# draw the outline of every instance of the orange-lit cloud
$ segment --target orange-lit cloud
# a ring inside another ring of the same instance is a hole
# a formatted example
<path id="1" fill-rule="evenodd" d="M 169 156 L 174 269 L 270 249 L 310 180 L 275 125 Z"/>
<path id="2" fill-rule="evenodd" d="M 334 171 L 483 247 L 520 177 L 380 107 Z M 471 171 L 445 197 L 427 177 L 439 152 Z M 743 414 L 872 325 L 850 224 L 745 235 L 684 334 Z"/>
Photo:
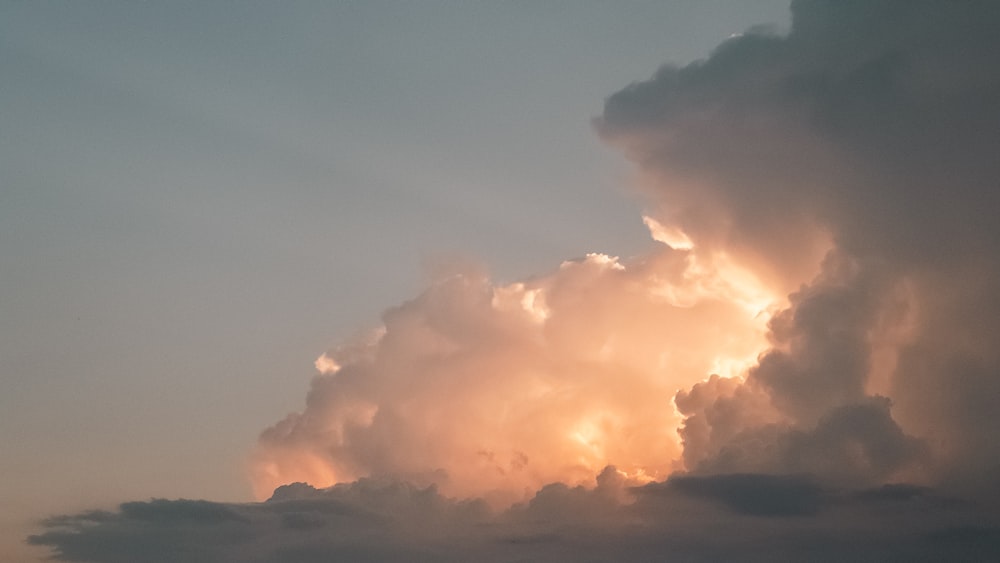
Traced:
<path id="1" fill-rule="evenodd" d="M 1000 233 L 993 215 L 999 206 L 996 114 L 1000 115 L 1000 80 L 993 66 L 1000 13 L 978 2 L 956 8 L 930 2 L 857 4 L 804 0 L 793 3 L 793 28 L 786 37 L 754 32 L 733 36 L 707 59 L 682 68 L 667 67 L 611 96 L 595 125 L 599 134 L 636 163 L 647 208 L 643 219 L 659 248 L 626 260 L 594 253 L 534 279 L 498 286 L 476 271 L 439 278 L 424 294 L 385 313 L 381 334 L 323 355 L 305 409 L 263 432 L 254 460 L 255 487 L 262 498 L 276 485 L 311 478 L 318 487 L 374 475 L 437 485 L 446 495 L 487 498 L 501 505 L 524 499 L 546 483 L 585 484 L 608 463 L 627 474 L 657 481 L 680 469 L 692 473 L 807 473 L 839 486 L 868 486 L 901 479 L 931 483 L 959 474 L 985 482 L 1000 459 L 1000 447 L 987 428 L 1000 410 L 1000 306 L 997 299 Z"/>
<path id="2" fill-rule="evenodd" d="M 527 498 L 546 483 L 558 481 L 574 485 L 591 481 L 606 465 L 614 464 L 625 474 L 641 480 L 661 479 L 681 467 L 680 418 L 672 403 L 674 394 L 714 373 L 737 377 L 764 347 L 768 306 L 777 298 L 748 273 L 719 256 L 663 246 L 644 256 L 626 260 L 598 254 L 565 263 L 546 276 L 498 287 L 479 272 L 455 272 L 436 281 L 424 294 L 385 313 L 379 334 L 321 355 L 306 407 L 264 432 L 251 467 L 256 492 L 265 499 L 276 486 L 300 480 L 321 487 L 369 476 L 389 476 L 437 486 L 447 495 L 484 497 L 502 505 Z"/>

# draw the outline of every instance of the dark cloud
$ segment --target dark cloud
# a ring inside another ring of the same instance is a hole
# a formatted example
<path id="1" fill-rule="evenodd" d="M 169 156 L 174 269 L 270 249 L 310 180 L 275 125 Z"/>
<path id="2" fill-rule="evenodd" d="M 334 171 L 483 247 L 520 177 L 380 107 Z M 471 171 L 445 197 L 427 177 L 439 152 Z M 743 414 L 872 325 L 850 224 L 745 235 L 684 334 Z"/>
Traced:
<path id="1" fill-rule="evenodd" d="M 737 513 L 761 516 L 798 516 L 814 514 L 819 511 L 824 501 L 822 488 L 812 479 L 802 476 L 792 476 L 756 474 L 722 474 L 710 476 L 673 476 L 665 485 L 686 494 L 719 501 Z"/>
<path id="2" fill-rule="evenodd" d="M 690 180 L 651 190 L 669 209 L 660 210 L 698 239 L 767 253 L 771 260 L 782 260 L 801 241 L 781 239 L 786 235 L 806 230 L 817 222 L 827 228 L 853 253 L 897 253 L 893 261 L 948 260 L 956 247 L 974 244 L 968 251 L 983 251 L 983 244 L 996 244 L 997 228 L 988 220 L 998 198 L 996 190 L 1000 77 L 993 67 L 1000 11 L 994 2 L 887 1 L 865 2 L 809 0 L 793 2 L 793 29 L 787 38 L 749 34 L 725 42 L 710 59 L 682 68 L 664 67 L 650 80 L 633 85 L 609 98 L 598 128 L 607 139 L 624 147 L 630 156 L 645 167 L 674 179 Z"/>
<path id="3" fill-rule="evenodd" d="M 677 405 L 688 418 L 683 432 L 688 468 L 724 470 L 807 471 L 868 482 L 897 478 L 988 484 L 1000 462 L 1000 447 L 991 432 L 1000 409 L 1000 300 L 995 289 L 1000 286 L 1000 224 L 993 217 L 1000 204 L 1000 78 L 994 54 L 1000 50 L 1000 6 L 993 2 L 799 0 L 792 4 L 793 26 L 787 37 L 750 33 L 727 41 L 707 60 L 681 68 L 668 67 L 610 97 L 596 125 L 604 138 L 624 149 L 645 174 L 643 188 L 658 222 L 685 232 L 697 247 L 726 251 L 790 289 L 789 306 L 770 321 L 772 346 L 748 374 L 743 388 L 710 380 L 678 395 Z"/>
<path id="4" fill-rule="evenodd" d="M 54 547 L 56 560 L 111 562 L 196 561 L 235 562 L 384 561 L 705 561 L 728 560 L 765 561 L 837 561 L 850 560 L 909 561 L 955 560 L 950 553 L 968 561 L 987 560 L 998 553 L 1000 532 L 998 516 L 977 505 L 938 497 L 931 490 L 904 485 L 858 491 L 827 489 L 813 478 L 799 475 L 758 475 L 676 476 L 667 481 L 630 489 L 613 468 L 603 472 L 596 487 L 546 486 L 527 503 L 493 513 L 481 503 L 446 499 L 433 488 L 421 489 L 403 483 L 366 480 L 322 490 L 300 487 L 293 498 L 278 496 L 264 503 L 242 504 L 158 500 L 123 505 L 118 511 L 61 517 L 46 522 L 47 531 L 29 539 L 33 544 Z"/>

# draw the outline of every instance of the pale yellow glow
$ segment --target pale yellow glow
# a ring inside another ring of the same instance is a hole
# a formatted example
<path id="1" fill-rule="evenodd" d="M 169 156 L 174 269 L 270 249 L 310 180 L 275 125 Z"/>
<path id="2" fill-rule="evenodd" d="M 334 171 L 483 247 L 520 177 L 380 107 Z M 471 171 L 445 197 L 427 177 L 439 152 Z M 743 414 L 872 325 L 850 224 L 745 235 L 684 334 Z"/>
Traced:
<path id="1" fill-rule="evenodd" d="M 688 236 L 679 228 L 666 226 L 649 216 L 643 216 L 643 221 L 649 230 L 653 239 L 674 249 L 679 250 L 688 250 L 694 247 L 694 244 Z"/>
<path id="2" fill-rule="evenodd" d="M 315 366 L 318 372 L 322 374 L 334 374 L 342 367 L 332 358 L 326 354 L 323 354 L 315 360 Z"/>
<path id="3" fill-rule="evenodd" d="M 544 303 L 544 295 L 541 289 L 536 288 L 531 290 L 525 291 L 521 300 L 521 306 L 527 312 L 538 322 L 543 322 L 549 317 L 549 312 Z"/>
<path id="4" fill-rule="evenodd" d="M 280 455 L 271 455 L 264 459 L 254 458 L 251 464 L 251 481 L 254 494 L 256 498 L 263 500 L 271 496 L 275 488 L 282 485 L 297 482 L 304 482 L 318 488 L 323 488 L 331 486 L 339 481 L 348 480 L 346 474 L 339 479 L 328 461 L 320 456 L 296 449 L 289 449 Z"/>

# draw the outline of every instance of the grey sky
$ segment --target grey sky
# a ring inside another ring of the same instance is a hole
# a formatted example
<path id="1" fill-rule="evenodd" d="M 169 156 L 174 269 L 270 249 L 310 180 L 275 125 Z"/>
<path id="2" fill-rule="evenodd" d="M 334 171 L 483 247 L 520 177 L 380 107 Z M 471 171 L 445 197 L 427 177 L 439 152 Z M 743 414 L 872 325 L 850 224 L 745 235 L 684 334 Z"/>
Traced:
<path id="1" fill-rule="evenodd" d="M 421 283 L 422 263 L 437 256 L 459 254 L 481 260 L 501 279 L 521 278 L 592 250 L 631 256 L 649 244 L 636 202 L 626 197 L 626 169 L 619 154 L 601 145 L 589 125 L 607 96 L 668 62 L 685 63 L 705 55 L 724 38 L 756 24 L 787 25 L 787 1 L 408 3 L 0 2 L 0 452 L 1 558 L 12 557 L 28 519 L 51 513 L 156 496 L 248 500 L 242 462 L 262 426 L 299 407 L 319 352 L 360 328 L 377 324 L 379 311 L 410 296 Z"/>

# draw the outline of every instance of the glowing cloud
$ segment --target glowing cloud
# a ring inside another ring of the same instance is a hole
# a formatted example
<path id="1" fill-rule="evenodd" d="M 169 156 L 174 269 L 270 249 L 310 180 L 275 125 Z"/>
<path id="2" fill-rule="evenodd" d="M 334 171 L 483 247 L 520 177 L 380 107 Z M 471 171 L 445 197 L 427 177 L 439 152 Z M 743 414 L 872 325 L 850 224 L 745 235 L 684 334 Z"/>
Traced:
<path id="1" fill-rule="evenodd" d="M 699 257 L 696 251 L 663 247 L 648 255 L 625 261 L 598 253 L 564 263 L 549 275 L 498 287 L 478 272 L 451 274 L 436 281 L 422 296 L 386 312 L 380 335 L 321 355 L 305 411 L 290 416 L 263 433 L 251 467 L 256 491 L 264 499 L 279 485 L 301 480 L 320 487 L 374 475 L 437 485 L 444 494 L 485 498 L 501 506 L 523 500 L 547 483 L 558 481 L 574 485 L 588 482 L 607 465 L 614 464 L 625 474 L 648 479 L 663 478 L 682 466 L 678 430 L 681 421 L 672 405 L 673 395 L 716 371 L 735 376 L 763 350 L 767 314 L 760 314 L 762 287 L 747 274 Z"/>
<path id="2" fill-rule="evenodd" d="M 548 482 L 585 483 L 609 463 L 629 474 L 661 479 L 672 472 L 806 472 L 842 486 L 865 486 L 901 479 L 933 483 L 955 472 L 988 481 L 1000 448 L 982 423 L 1000 412 L 1000 358 L 994 337 L 999 333 L 997 230 L 997 126 L 985 116 L 1000 115 L 1000 81 L 994 67 L 1000 13 L 984 3 L 888 2 L 858 3 L 805 0 L 793 3 L 793 29 L 786 37 L 751 31 L 731 37 L 706 60 L 681 68 L 667 67 L 611 96 L 595 126 L 602 137 L 637 163 L 648 208 L 643 220 L 660 247 L 645 255 L 622 260 L 597 253 L 566 263 L 547 275 L 498 288 L 478 272 L 460 273 L 441 279 L 418 298 L 386 312 L 380 338 L 323 355 L 305 409 L 264 432 L 255 459 L 258 492 L 304 476 L 289 459 L 304 458 L 304 466 L 325 468 L 319 485 L 378 475 L 437 485 L 446 495 L 485 497 L 501 505 L 520 500 Z"/>

